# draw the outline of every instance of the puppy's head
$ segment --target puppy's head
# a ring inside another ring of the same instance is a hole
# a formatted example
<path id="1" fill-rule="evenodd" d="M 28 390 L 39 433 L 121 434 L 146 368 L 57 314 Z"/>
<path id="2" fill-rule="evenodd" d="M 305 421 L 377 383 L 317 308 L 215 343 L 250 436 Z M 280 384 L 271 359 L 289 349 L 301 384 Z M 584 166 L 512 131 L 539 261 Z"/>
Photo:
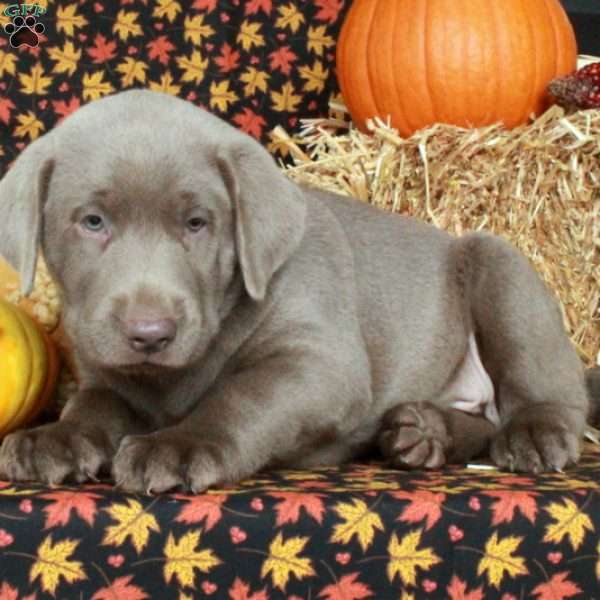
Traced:
<path id="1" fill-rule="evenodd" d="M 197 107 L 167 95 L 138 90 L 118 94 L 86 105 L 41 139 L 29 145 L 0 183 L 0 253 L 21 272 L 23 292 L 31 291 L 37 253 L 40 246 L 50 270 L 61 288 L 64 304 L 63 320 L 79 357 L 95 367 L 122 370 L 158 371 L 164 368 L 183 368 L 200 359 L 217 333 L 234 289 L 241 288 L 251 301 L 263 302 L 272 278 L 298 245 L 304 232 L 305 207 L 300 191 L 281 174 L 268 154 L 257 142 Z"/>

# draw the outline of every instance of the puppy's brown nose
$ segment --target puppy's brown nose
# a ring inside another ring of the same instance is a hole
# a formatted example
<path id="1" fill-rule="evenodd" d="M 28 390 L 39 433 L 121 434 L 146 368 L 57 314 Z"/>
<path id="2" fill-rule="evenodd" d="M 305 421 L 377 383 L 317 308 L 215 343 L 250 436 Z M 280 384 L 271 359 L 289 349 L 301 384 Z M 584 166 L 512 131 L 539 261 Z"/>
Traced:
<path id="1" fill-rule="evenodd" d="M 138 352 L 143 352 L 149 354 L 159 352 L 165 349 L 175 338 L 177 331 L 177 326 L 174 320 L 170 319 L 132 319 L 125 322 L 125 333 L 131 348 Z"/>

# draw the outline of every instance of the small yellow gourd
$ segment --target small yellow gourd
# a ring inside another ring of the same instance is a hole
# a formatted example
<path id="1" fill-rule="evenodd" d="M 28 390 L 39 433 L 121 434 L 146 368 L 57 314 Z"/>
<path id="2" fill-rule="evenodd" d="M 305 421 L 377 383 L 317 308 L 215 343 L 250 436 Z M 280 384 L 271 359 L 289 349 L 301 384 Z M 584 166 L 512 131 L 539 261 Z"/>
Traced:
<path id="1" fill-rule="evenodd" d="M 57 381 L 59 366 L 58 354 L 48 335 L 25 311 L 5 300 L 0 298 L 0 437 L 32 421 L 49 401 Z"/>

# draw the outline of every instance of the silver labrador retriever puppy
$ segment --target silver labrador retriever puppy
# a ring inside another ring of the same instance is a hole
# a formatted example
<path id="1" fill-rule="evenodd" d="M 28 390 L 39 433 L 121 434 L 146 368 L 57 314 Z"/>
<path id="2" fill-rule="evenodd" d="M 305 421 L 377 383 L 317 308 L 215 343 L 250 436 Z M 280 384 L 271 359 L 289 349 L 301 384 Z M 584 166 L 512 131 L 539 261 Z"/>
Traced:
<path id="1" fill-rule="evenodd" d="M 493 235 L 471 234 L 458 239 L 416 220 L 386 213 L 357 201 L 290 183 L 259 143 L 190 103 L 162 94 L 134 89 L 90 103 L 26 149 L 0 184 L 0 252 L 22 272 L 24 291 L 30 290 L 39 246 L 63 294 L 65 327 L 72 340 L 81 381 L 80 393 L 70 399 L 58 422 L 7 435 L 0 452 L 0 475 L 11 480 L 83 481 L 111 468 L 114 480 L 126 490 L 161 492 L 178 486 L 197 492 L 217 483 L 237 481 L 267 466 L 308 466 L 345 461 L 376 443 L 393 465 L 434 468 L 449 460 L 464 460 L 488 447 L 498 466 L 523 471 L 558 470 L 577 460 L 588 407 L 583 368 L 564 331 L 558 305 L 522 254 Z"/>

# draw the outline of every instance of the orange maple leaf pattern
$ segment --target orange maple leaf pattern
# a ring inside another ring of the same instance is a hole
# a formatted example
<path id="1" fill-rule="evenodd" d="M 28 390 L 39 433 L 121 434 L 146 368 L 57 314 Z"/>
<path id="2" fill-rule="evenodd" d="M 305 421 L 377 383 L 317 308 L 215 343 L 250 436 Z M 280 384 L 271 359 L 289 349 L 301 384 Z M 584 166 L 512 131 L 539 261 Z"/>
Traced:
<path id="1" fill-rule="evenodd" d="M 297 523 L 300 516 L 300 510 L 304 509 L 306 513 L 319 523 L 322 523 L 325 507 L 322 499 L 324 495 L 307 493 L 303 494 L 296 492 L 271 492 L 270 496 L 282 500 L 275 507 L 277 514 L 276 526 L 280 526 L 289 523 Z"/>
<path id="2" fill-rule="evenodd" d="M 434 493 L 424 490 L 420 490 L 415 492 L 392 492 L 393 497 L 402 500 L 410 500 L 410 502 L 403 510 L 397 520 L 414 523 L 425 519 L 426 529 L 431 529 L 441 517 L 442 506 L 446 498 L 446 494 L 442 493 Z"/>
<path id="3" fill-rule="evenodd" d="M 60 526 L 68 525 L 73 511 L 90 526 L 94 525 L 94 521 L 97 511 L 96 501 L 102 496 L 90 492 L 76 491 L 56 491 L 40 495 L 41 498 L 54 501 L 43 509 L 46 514 L 45 529 Z"/>
<path id="4" fill-rule="evenodd" d="M 486 491 L 484 494 L 498 500 L 492 504 L 491 508 L 493 515 L 492 525 L 497 525 L 504 522 L 512 522 L 515 515 L 515 511 L 519 510 L 522 515 L 534 524 L 537 513 L 537 506 L 536 497 L 540 495 L 535 492 L 524 491 L 501 490 L 499 491 Z"/>
<path id="5" fill-rule="evenodd" d="M 206 531 L 212 529 L 222 516 L 222 509 L 223 503 L 227 500 L 227 496 L 223 494 L 213 495 L 206 494 L 194 497 L 174 495 L 175 498 L 187 501 L 183 506 L 175 520 L 187 524 L 194 524 L 204 520 Z"/>
<path id="6" fill-rule="evenodd" d="M 548 582 L 540 584 L 533 589 L 532 595 L 536 596 L 537 600 L 563 600 L 581 593 L 581 588 L 575 583 L 567 579 L 570 573 L 566 572 L 554 574 Z"/>

